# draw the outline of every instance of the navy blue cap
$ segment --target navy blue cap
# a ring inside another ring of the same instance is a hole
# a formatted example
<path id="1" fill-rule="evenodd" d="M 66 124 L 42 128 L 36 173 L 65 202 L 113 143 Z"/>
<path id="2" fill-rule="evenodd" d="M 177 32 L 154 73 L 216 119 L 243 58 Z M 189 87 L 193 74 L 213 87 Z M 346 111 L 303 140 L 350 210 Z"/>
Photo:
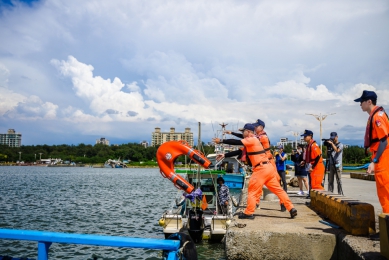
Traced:
<path id="1" fill-rule="evenodd" d="M 375 92 L 373 91 L 364 90 L 361 97 L 357 99 L 353 100 L 356 102 L 361 102 L 369 100 L 375 101 L 377 100 L 377 96 Z"/>
<path id="2" fill-rule="evenodd" d="M 279 149 L 283 149 L 284 148 L 283 145 L 279 145 L 278 148 Z"/>
<path id="3" fill-rule="evenodd" d="M 254 132 L 255 130 L 255 128 L 254 124 L 246 123 L 248 124 L 245 124 L 243 128 L 239 129 L 239 131 L 249 130 Z"/>
<path id="4" fill-rule="evenodd" d="M 335 139 L 336 136 L 338 136 L 336 132 L 331 132 L 330 135 L 330 139 Z"/>
<path id="5" fill-rule="evenodd" d="M 308 136 L 310 135 L 313 136 L 313 132 L 309 130 L 305 130 L 303 134 L 300 136 L 305 136 L 303 137 Z"/>
<path id="6" fill-rule="evenodd" d="M 257 120 L 255 123 L 252 124 L 256 127 L 260 126 L 264 126 L 262 127 L 265 128 L 265 124 L 262 120 L 258 119 Z"/>

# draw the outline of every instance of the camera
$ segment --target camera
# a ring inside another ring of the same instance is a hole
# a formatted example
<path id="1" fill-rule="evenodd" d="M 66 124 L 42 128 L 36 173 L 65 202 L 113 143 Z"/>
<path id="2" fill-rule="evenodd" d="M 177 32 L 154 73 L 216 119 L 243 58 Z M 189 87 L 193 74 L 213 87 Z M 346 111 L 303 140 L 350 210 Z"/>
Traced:
<path id="1" fill-rule="evenodd" d="M 329 141 L 333 142 L 332 141 L 331 139 L 322 139 L 323 143 L 328 149 L 328 150 L 332 150 L 332 145 Z"/>

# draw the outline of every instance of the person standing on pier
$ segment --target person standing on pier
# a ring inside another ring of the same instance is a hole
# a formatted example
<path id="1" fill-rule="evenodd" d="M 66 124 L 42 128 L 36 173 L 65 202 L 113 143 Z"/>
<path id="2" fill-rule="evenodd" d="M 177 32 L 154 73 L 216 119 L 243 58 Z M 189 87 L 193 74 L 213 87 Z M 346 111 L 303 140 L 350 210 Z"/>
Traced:
<path id="1" fill-rule="evenodd" d="M 309 130 L 305 130 L 305 132 L 300 136 L 304 136 L 304 141 L 308 144 L 304 156 L 304 160 L 301 165 L 306 167 L 307 171 L 310 171 L 311 185 L 312 189 L 320 190 L 324 190 L 322 183 L 325 171 L 325 168 L 323 162 L 322 153 L 319 146 L 313 138 L 313 132 Z"/>
<path id="2" fill-rule="evenodd" d="M 299 144 L 297 148 L 297 149 L 292 151 L 291 159 L 294 163 L 295 169 L 295 175 L 298 179 L 298 182 L 300 190 L 297 194 L 298 195 L 304 195 L 303 186 L 304 184 L 307 190 L 307 193 L 309 193 L 309 187 L 307 177 L 308 174 L 304 166 L 301 166 L 301 162 L 304 160 L 303 155 L 304 157 L 305 148 L 303 144 Z"/>
<path id="3" fill-rule="evenodd" d="M 286 167 L 285 162 L 287 158 L 287 156 L 283 149 L 284 148 L 281 144 L 279 147 L 278 145 L 278 150 L 275 155 L 276 161 L 277 172 L 279 175 L 282 181 L 283 188 L 287 193 L 286 171 L 285 173 Z"/>
<path id="4" fill-rule="evenodd" d="M 218 138 L 214 138 L 212 142 L 234 145 L 244 145 L 247 151 L 247 154 L 253 166 L 253 172 L 251 176 L 248 188 L 247 202 L 247 206 L 243 214 L 238 217 L 241 219 L 254 219 L 255 217 L 253 214 L 255 210 L 258 199 L 262 192 L 263 185 L 265 185 L 268 189 L 279 197 L 284 203 L 286 208 L 290 213 L 291 218 L 293 218 L 297 215 L 297 211 L 294 207 L 287 194 L 280 186 L 274 174 L 274 168 L 271 164 L 266 155 L 266 151 L 258 139 L 254 134 L 255 130 L 255 126 L 252 124 L 246 124 L 243 129 L 243 135 L 244 139 L 240 140 L 232 139 L 221 140 Z M 224 155 L 218 155 L 218 160 L 224 157 Z"/>
<path id="5" fill-rule="evenodd" d="M 277 167 L 274 159 L 270 149 L 270 141 L 267 134 L 264 130 L 265 126 L 265 122 L 259 119 L 257 119 L 257 121 L 253 124 L 255 128 L 255 135 L 259 140 L 263 147 L 270 162 L 273 166 L 274 167 L 274 171 L 277 181 L 280 182 L 281 180 L 280 176 L 277 171 Z M 227 154 L 225 154 L 225 157 L 229 157 L 234 156 L 238 154 L 238 158 L 242 158 L 242 153 L 246 153 L 246 151 L 238 150 L 240 152 L 231 152 Z M 226 131 L 225 133 L 230 134 L 243 139 L 243 134 L 239 133 L 235 133 L 230 131 Z M 282 211 L 286 211 L 286 209 L 283 202 L 281 201 L 280 200 L 281 210 Z M 260 196 L 259 196 L 256 204 L 258 209 L 260 202 Z M 250 161 L 249 164 L 251 165 Z"/>
<path id="6" fill-rule="evenodd" d="M 376 106 L 377 96 L 375 92 L 364 90 L 361 97 L 353 101 L 360 102 L 361 109 L 369 114 L 366 129 L 364 141 L 364 145 L 366 152 L 369 147 L 372 154 L 372 160 L 367 170 L 367 174 L 375 174 L 376 185 L 377 189 L 377 194 L 384 213 L 389 213 L 389 147 L 387 139 L 389 135 L 389 122 L 388 116 L 383 108 L 383 107 Z"/>

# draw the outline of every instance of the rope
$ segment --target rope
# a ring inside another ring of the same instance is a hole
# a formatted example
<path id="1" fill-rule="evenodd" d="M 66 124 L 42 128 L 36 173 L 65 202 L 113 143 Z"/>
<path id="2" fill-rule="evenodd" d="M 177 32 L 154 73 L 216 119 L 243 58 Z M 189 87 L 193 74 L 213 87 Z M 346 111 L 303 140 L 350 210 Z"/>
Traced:
<path id="1" fill-rule="evenodd" d="M 183 254 L 183 251 L 185 247 L 190 241 L 186 241 L 180 249 L 179 248 L 179 253 L 182 254 Z"/>

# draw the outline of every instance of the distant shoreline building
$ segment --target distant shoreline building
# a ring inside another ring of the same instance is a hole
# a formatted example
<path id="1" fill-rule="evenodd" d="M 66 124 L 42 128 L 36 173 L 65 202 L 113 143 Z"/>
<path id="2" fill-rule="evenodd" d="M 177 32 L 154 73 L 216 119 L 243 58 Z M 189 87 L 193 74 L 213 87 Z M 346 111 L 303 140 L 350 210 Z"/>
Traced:
<path id="1" fill-rule="evenodd" d="M 101 138 L 96 140 L 96 144 L 102 144 L 110 146 L 109 145 L 109 140 L 108 140 L 103 137 Z"/>
<path id="2" fill-rule="evenodd" d="M 297 149 L 296 144 L 296 142 L 298 146 L 298 144 L 302 144 L 306 145 L 306 142 L 305 142 L 303 137 L 296 141 L 297 140 L 289 140 L 289 139 L 285 137 L 281 137 L 279 142 L 277 142 L 277 146 L 281 146 L 279 145 L 285 146 L 289 144 L 291 145 L 293 149 Z"/>
<path id="3" fill-rule="evenodd" d="M 168 141 L 179 140 L 183 140 L 188 142 L 190 146 L 193 146 L 194 144 L 193 138 L 193 134 L 190 130 L 192 129 L 186 127 L 184 132 L 175 132 L 175 128 L 173 127 L 170 128 L 170 132 L 161 132 L 161 128 L 157 127 L 156 127 L 154 132 L 152 132 L 152 137 L 151 146 L 157 146 L 162 144 Z"/>
<path id="4" fill-rule="evenodd" d="M 146 140 L 143 140 L 140 144 L 146 148 L 150 145 L 149 144 Z"/>
<path id="5" fill-rule="evenodd" d="M 22 134 L 18 133 L 16 133 L 14 129 L 8 129 L 7 134 L 0 134 L 0 145 L 7 145 L 10 147 L 20 147 L 21 145 Z"/>

